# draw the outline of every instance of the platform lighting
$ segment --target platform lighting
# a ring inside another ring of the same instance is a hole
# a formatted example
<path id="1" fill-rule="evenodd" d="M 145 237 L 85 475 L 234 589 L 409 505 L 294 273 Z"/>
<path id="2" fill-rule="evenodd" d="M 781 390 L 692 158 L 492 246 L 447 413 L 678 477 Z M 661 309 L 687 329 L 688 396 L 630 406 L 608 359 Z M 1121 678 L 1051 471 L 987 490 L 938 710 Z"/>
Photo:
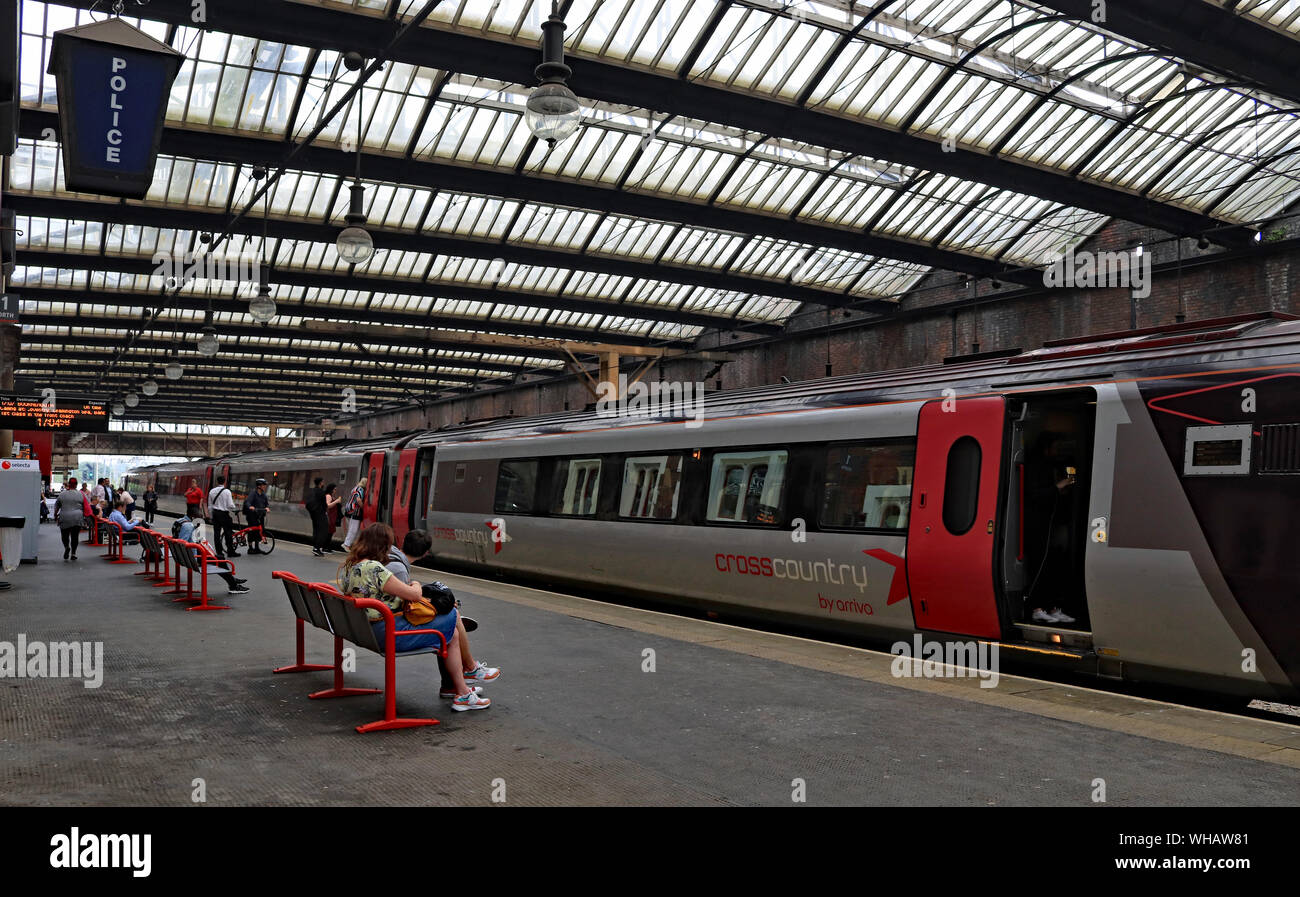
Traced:
<path id="1" fill-rule="evenodd" d="M 205 314 L 204 324 L 200 331 L 200 336 L 197 342 L 197 350 L 201 355 L 209 357 L 216 355 L 219 349 L 219 343 L 213 321 L 212 312 L 210 308 Z"/>
<path id="2" fill-rule="evenodd" d="M 564 61 L 564 39 L 565 23 L 559 12 L 557 3 L 553 0 L 551 16 L 542 25 L 542 63 L 536 67 L 535 74 L 541 83 L 533 89 L 526 102 L 526 123 L 533 135 L 553 146 L 571 135 L 578 129 L 581 119 L 582 107 L 577 97 L 566 84 L 573 71 Z"/>
<path id="3" fill-rule="evenodd" d="M 271 287 L 267 280 L 268 276 L 266 250 L 268 239 L 267 225 L 269 213 L 269 185 L 263 194 L 264 201 L 263 230 L 261 245 L 261 259 L 259 269 L 259 281 L 257 295 L 250 301 L 249 312 L 254 321 L 258 323 L 267 323 L 277 315 L 277 307 L 271 295 Z M 254 181 L 258 182 L 267 176 L 267 170 L 260 166 L 251 171 Z"/>
<path id="4" fill-rule="evenodd" d="M 111 407 L 111 411 L 114 416 L 121 417 L 125 412 L 125 406 L 120 403 L 114 403 Z"/>
<path id="5" fill-rule="evenodd" d="M 1201 250 L 1209 249 L 1210 241 L 1206 236 L 1202 235 L 1197 239 L 1197 248 Z"/>
<path id="6" fill-rule="evenodd" d="M 346 227 L 341 230 L 336 239 L 336 251 L 341 259 L 351 265 L 362 264 L 372 257 L 374 250 L 373 238 L 364 227 L 366 220 L 364 209 L 364 187 L 361 177 L 361 160 L 364 134 L 362 120 L 364 88 L 358 86 L 357 101 L 358 127 L 357 142 L 355 150 L 357 155 L 354 182 L 350 188 L 350 204 L 348 213 L 344 217 Z M 364 61 L 358 52 L 350 52 L 344 55 L 344 66 L 352 71 L 359 71 Z"/>
<path id="7" fill-rule="evenodd" d="M 140 390 L 142 394 L 148 397 L 155 396 L 159 390 L 159 384 L 152 378 L 145 381 L 141 384 Z"/>
<path id="8" fill-rule="evenodd" d="M 129 392 L 124 398 L 125 405 L 133 408 L 139 405 L 139 396 L 134 392 Z"/>
<path id="9" fill-rule="evenodd" d="M 182 376 L 184 371 L 184 367 L 179 361 L 177 355 L 176 350 L 172 349 L 170 358 L 164 369 L 164 375 L 166 379 L 174 381 L 179 380 Z"/>
<path id="10" fill-rule="evenodd" d="M 264 281 L 259 284 L 257 296 L 250 301 L 249 312 L 254 321 L 258 323 L 267 323 L 277 315 L 277 306 L 271 295 L 271 286 Z"/>

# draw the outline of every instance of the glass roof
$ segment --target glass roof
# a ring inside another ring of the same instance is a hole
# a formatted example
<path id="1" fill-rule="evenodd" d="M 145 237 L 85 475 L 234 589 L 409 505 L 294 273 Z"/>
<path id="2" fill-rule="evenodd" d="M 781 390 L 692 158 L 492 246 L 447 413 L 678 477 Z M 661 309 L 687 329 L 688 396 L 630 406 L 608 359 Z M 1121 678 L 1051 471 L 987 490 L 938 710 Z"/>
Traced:
<path id="1" fill-rule="evenodd" d="M 222 251 L 231 258 L 268 259 L 281 309 L 273 331 L 372 311 L 397 330 L 422 324 L 518 336 L 548 332 L 683 346 L 713 330 L 775 328 L 803 310 L 868 301 L 897 302 L 934 270 L 1041 265 L 1045 256 L 1086 240 L 1107 222 L 1107 214 L 945 169 L 942 154 L 921 165 L 883 141 L 840 149 L 753 130 L 727 110 L 728 95 L 769 104 L 773 120 L 796 106 L 1030 172 L 1042 172 L 1228 225 L 1265 223 L 1300 199 L 1300 114 L 1266 91 L 1228 82 L 1201 67 L 1027 3 L 1004 0 L 916 0 L 887 4 L 837 0 L 574 0 L 566 4 L 566 53 L 634 73 L 718 90 L 719 108 L 707 120 L 674 109 L 671 89 L 616 103 L 604 84 L 571 83 L 585 105 L 578 133 L 553 147 L 530 138 L 522 112 L 533 82 L 515 83 L 397 52 L 315 139 L 324 149 L 364 152 L 360 168 L 398 159 L 398 180 L 363 177 L 367 223 L 378 248 L 367 264 L 348 266 L 332 244 L 347 207 L 351 177 L 298 164 L 282 172 L 265 202 L 270 240 L 255 235 L 262 202 Z M 47 254 L 39 264 L 17 269 L 14 284 L 45 292 L 23 310 L 100 321 L 141 319 L 141 299 L 117 305 L 111 295 L 159 294 L 164 280 L 139 266 L 154 255 L 194 252 L 200 229 L 184 213 L 224 217 L 245 209 L 258 187 L 234 146 L 265 141 L 270 164 L 313 128 L 355 82 L 338 49 L 275 41 L 254 15 L 237 34 L 151 20 L 148 7 L 130 6 L 128 21 L 186 55 L 168 101 L 168 125 L 211 135 L 212 159 L 161 154 L 147 199 L 122 206 L 65 190 L 58 144 L 25 136 L 10 163 L 5 193 L 77 204 L 64 216 L 19 214 L 19 248 Z M 423 27 L 535 53 L 550 0 L 444 0 Z M 25 0 L 21 4 L 21 100 L 26 110 L 56 111 L 55 80 L 46 72 L 53 32 L 103 16 L 54 4 Z M 189 283 L 149 326 L 198 330 L 204 284 L 225 298 L 248 298 L 250 280 Z M 1300 32 L 1300 4 L 1292 0 L 1241 0 L 1232 11 L 1288 34 Z M 316 6 L 374 20 L 390 15 L 389 0 L 295 0 L 307 17 Z M 557 369 L 555 357 L 505 354 L 504 369 Z M 58 290 L 103 292 L 102 305 L 47 301 Z M 240 351 L 309 342 L 284 336 L 241 339 Z M 252 326 L 234 310 L 217 313 L 218 324 Z M 461 369 L 477 377 L 483 353 L 473 352 Z M 75 256 L 65 268 L 50 261 L 57 253 Z M 399 19 L 419 4 L 404 0 Z M 391 356 L 408 347 L 376 346 Z"/>

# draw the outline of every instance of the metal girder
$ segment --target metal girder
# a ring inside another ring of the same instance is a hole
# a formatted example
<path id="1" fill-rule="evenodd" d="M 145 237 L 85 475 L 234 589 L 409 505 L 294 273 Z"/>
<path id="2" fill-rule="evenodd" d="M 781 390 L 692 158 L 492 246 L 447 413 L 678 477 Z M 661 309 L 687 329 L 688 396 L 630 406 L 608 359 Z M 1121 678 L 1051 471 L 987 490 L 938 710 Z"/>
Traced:
<path id="1" fill-rule="evenodd" d="M 1293 104 L 1300 105 L 1300 42 L 1249 17 L 1238 15 L 1216 3 L 1193 0 L 1172 5 L 1166 0 L 1125 0 L 1105 5 L 1105 19 L 1097 25 L 1114 34 L 1164 51 L 1189 63 L 1234 79 L 1241 79 Z M 1093 22 L 1097 6 L 1094 0 L 1039 0 L 1039 5 L 1056 10 L 1080 21 Z"/>
<path id="2" fill-rule="evenodd" d="M 218 370 L 233 369 L 259 372 L 257 376 L 266 376 L 260 372 L 271 371 L 280 374 L 284 372 L 309 368 L 312 376 L 340 374 L 354 378 L 375 375 L 404 377 L 418 384 L 433 384 L 435 388 L 454 389 L 456 384 L 474 383 L 482 379 L 465 374 L 443 372 L 429 373 L 419 369 L 390 371 L 382 368 L 359 367 L 356 361 L 351 364 L 330 364 L 313 358 L 309 363 L 295 364 L 269 360 L 254 356 L 238 358 L 217 357 L 188 358 L 187 370 L 213 369 Z M 151 366 L 159 370 L 171 359 L 167 353 L 142 352 L 137 349 L 119 362 L 118 368 L 135 372 L 137 376 L 146 376 L 141 367 Z M 62 350 L 56 351 L 29 350 L 43 356 L 55 356 L 58 362 L 80 362 L 101 363 L 105 360 L 102 353 Z M 155 370 L 153 378 L 164 384 L 168 382 Z M 301 381 L 303 374 L 284 375 Z M 510 376 L 516 369 L 511 369 L 503 376 Z"/>
<path id="3" fill-rule="evenodd" d="M 161 304 L 157 294 L 119 291 L 67 290 L 51 287 L 23 287 L 20 295 L 35 300 L 90 304 L 116 304 L 123 307 L 153 308 Z M 408 316 L 403 323 L 419 325 L 437 324 L 441 326 L 461 329 L 480 328 L 507 330 L 522 335 L 545 339 L 589 342 L 596 334 L 578 329 L 516 323 L 508 327 L 502 322 L 434 317 L 413 319 Z M 50 315 L 23 312 L 23 323 L 133 330 L 140 330 L 141 322 L 136 318 L 87 318 L 82 316 Z M 410 347 L 470 351 L 483 351 L 482 344 L 474 341 L 468 331 L 463 342 L 447 339 L 423 340 L 404 332 L 404 328 L 395 326 L 381 338 L 383 343 Z M 265 325 L 243 324 L 223 325 L 222 332 L 234 335 L 251 337 L 312 338 L 302 327 L 279 325 L 273 321 Z M 618 339 L 637 346 L 666 345 L 687 348 L 689 341 L 672 340 L 617 334 Z M 214 312 L 247 313 L 247 300 L 212 298 Z M 393 313 L 358 310 L 346 315 L 340 314 L 332 317 L 362 318 L 377 323 L 397 323 L 388 319 Z M 503 354 L 561 356 L 560 350 L 528 351 L 503 346 L 492 349 Z M 147 331 L 168 332 L 171 326 L 165 322 L 155 322 L 146 327 Z M 201 310 L 205 307 L 205 299 L 197 296 L 187 308 Z M 282 316 L 301 314 L 287 301 L 281 311 Z M 190 332 L 196 333 L 202 322 L 192 324 Z"/>
<path id="4" fill-rule="evenodd" d="M 1194 234 L 1217 229 L 1217 239 L 1234 243 L 1251 239 L 1249 233 L 1206 215 L 1140 197 L 1118 188 L 1079 180 L 1067 174 L 960 148 L 946 153 L 940 140 L 900 132 L 883 124 L 820 112 L 791 103 L 608 62 L 570 56 L 567 60 L 573 71 L 570 84 L 580 96 L 636 108 L 652 109 L 855 154 L 863 154 L 932 170 L 1182 234 Z M 283 43 L 321 47 L 346 47 L 372 56 L 392 37 L 394 24 L 378 18 L 298 4 L 268 4 L 255 0 L 228 0 L 208 10 L 207 28 Z M 395 61 L 416 65 L 437 64 L 449 69 L 523 85 L 532 84 L 539 54 L 535 47 L 426 26 L 410 36 L 389 56 Z M 152 0 L 145 12 L 148 19 L 191 26 L 191 0 Z M 1085 8 L 1090 17 L 1092 2 L 1083 0 L 1046 6 Z M 899 256 L 890 257 L 962 271 L 962 267 Z M 68 0 L 71 6 L 89 8 L 100 0 Z M 1106 6 L 1112 17 L 1121 3 Z M 1155 0 L 1142 0 L 1141 7 L 1157 5 Z M 869 252 L 889 256 L 888 252 L 865 248 Z M 965 273 L 993 274 L 982 270 Z"/>
<path id="5" fill-rule="evenodd" d="M 531 293 L 519 293 L 467 285 L 444 285 L 432 282 L 275 268 L 267 272 L 268 281 L 272 286 L 349 290 L 504 304 L 600 315 L 613 315 L 722 330 L 743 330 L 754 333 L 776 333 L 782 329 L 779 325 L 736 320 L 725 316 L 676 310 L 672 307 Z M 535 335 L 535 328 L 551 326 L 519 323 L 505 317 L 482 320 L 445 315 L 391 313 L 360 307 L 290 303 L 286 311 L 301 316 L 383 323 L 454 327 L 483 326 L 508 332 L 518 326 L 523 332 Z M 107 271 L 149 276 L 157 270 L 150 258 L 23 250 L 18 259 L 20 265 L 72 270 Z M 574 339 L 589 338 L 600 333 L 573 327 Z"/>
<path id="6" fill-rule="evenodd" d="M 63 333 L 24 333 L 21 338 L 21 346 L 38 345 L 62 347 L 73 345 L 79 348 L 95 346 L 110 350 L 120 347 L 122 341 L 120 337 L 79 335 L 73 338 Z M 426 362 L 419 356 L 393 355 L 371 351 L 365 353 L 336 347 L 329 350 L 327 357 L 339 361 L 421 365 L 431 368 L 437 367 L 437 362 Z M 259 349 L 259 358 L 262 353 L 306 359 L 303 366 L 310 367 L 323 355 L 319 347 L 298 347 L 290 345 L 281 347 L 263 347 Z M 484 361 L 474 358 L 446 360 L 446 364 L 461 367 L 472 367 L 509 376 L 523 372 L 525 368 L 494 361 Z M 152 350 L 158 352 L 159 359 L 179 344 L 174 339 L 137 339 L 131 351 Z M 194 353 L 191 345 L 186 344 L 187 353 L 178 358 L 187 368 L 206 362 L 205 358 Z M 73 326 L 77 319 L 65 318 L 59 326 Z M 225 354 L 230 357 L 229 348 Z"/>
<path id="7" fill-rule="evenodd" d="M 983 276 L 996 276 L 1008 280 L 1037 277 L 1033 272 L 1018 272 L 981 257 L 888 236 L 744 210 L 554 179 L 366 152 L 362 165 L 366 179 L 437 189 L 453 184 L 460 191 L 669 222 L 681 222 L 741 234 L 758 234 Z M 160 152 L 186 157 L 229 163 L 275 165 L 284 145 L 274 140 L 170 127 L 163 128 Z M 329 147 L 308 145 L 296 157 L 294 167 L 347 179 L 354 176 L 356 154 Z M 24 108 L 19 129 L 25 137 L 38 136 L 43 128 L 57 126 L 55 114 Z"/>

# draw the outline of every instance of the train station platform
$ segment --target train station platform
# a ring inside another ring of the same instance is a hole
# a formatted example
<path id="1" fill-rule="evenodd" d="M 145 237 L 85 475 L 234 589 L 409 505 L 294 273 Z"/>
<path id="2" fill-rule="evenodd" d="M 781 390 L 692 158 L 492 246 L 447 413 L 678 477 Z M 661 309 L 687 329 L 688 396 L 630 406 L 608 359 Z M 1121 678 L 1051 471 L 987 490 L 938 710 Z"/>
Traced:
<path id="1" fill-rule="evenodd" d="M 76 564 L 62 562 L 57 529 L 41 527 L 40 562 L 7 575 L 14 588 L 0 595 L 0 641 L 103 642 L 102 685 L 87 689 L 81 679 L 0 678 L 0 803 L 11 805 L 188 805 L 200 787 L 209 805 L 489 805 L 504 792 L 505 805 L 790 805 L 800 779 L 809 805 L 1090 805 L 1102 778 L 1107 805 L 1286 805 L 1300 793 L 1300 726 L 1003 674 L 996 688 L 979 688 L 979 679 L 896 679 L 887 654 L 615 605 L 529 588 L 440 573 L 481 627 L 471 638 L 475 655 L 504 671 L 486 691 L 495 703 L 486 711 L 456 714 L 439 696 L 435 661 L 427 655 L 398 662 L 398 713 L 441 718 L 439 727 L 361 735 L 353 728 L 381 715 L 379 695 L 313 702 L 306 694 L 329 684 L 330 672 L 272 675 L 273 668 L 293 661 L 293 613 L 271 570 L 287 569 L 308 580 L 331 580 L 341 555 L 313 559 L 307 547 L 282 541 L 271 557 L 240 557 L 236 565 L 254 591 L 228 598 L 233 610 L 190 614 L 135 575 L 138 566 L 108 564 L 93 546 L 82 545 Z M 382 687 L 382 659 L 361 650 L 348 685 Z M 332 640 L 309 628 L 307 660 L 327 661 Z M 643 672 L 646 648 L 654 650 L 654 672 Z"/>

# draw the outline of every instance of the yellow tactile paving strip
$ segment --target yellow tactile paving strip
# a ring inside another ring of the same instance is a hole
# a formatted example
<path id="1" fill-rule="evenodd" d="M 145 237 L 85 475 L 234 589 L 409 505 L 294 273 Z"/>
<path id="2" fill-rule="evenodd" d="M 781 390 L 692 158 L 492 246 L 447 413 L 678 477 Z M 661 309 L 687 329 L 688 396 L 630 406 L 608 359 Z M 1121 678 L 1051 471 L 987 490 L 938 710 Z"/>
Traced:
<path id="1" fill-rule="evenodd" d="M 1175 744 L 1273 763 L 1300 769 L 1300 726 L 1247 717 L 1003 673 L 996 688 L 979 688 L 979 678 L 895 678 L 890 671 L 892 654 L 624 606 L 514 584 L 502 583 L 441 571 L 438 576 L 450 586 L 503 601 L 686 642 L 891 686 L 969 701 Z"/>

